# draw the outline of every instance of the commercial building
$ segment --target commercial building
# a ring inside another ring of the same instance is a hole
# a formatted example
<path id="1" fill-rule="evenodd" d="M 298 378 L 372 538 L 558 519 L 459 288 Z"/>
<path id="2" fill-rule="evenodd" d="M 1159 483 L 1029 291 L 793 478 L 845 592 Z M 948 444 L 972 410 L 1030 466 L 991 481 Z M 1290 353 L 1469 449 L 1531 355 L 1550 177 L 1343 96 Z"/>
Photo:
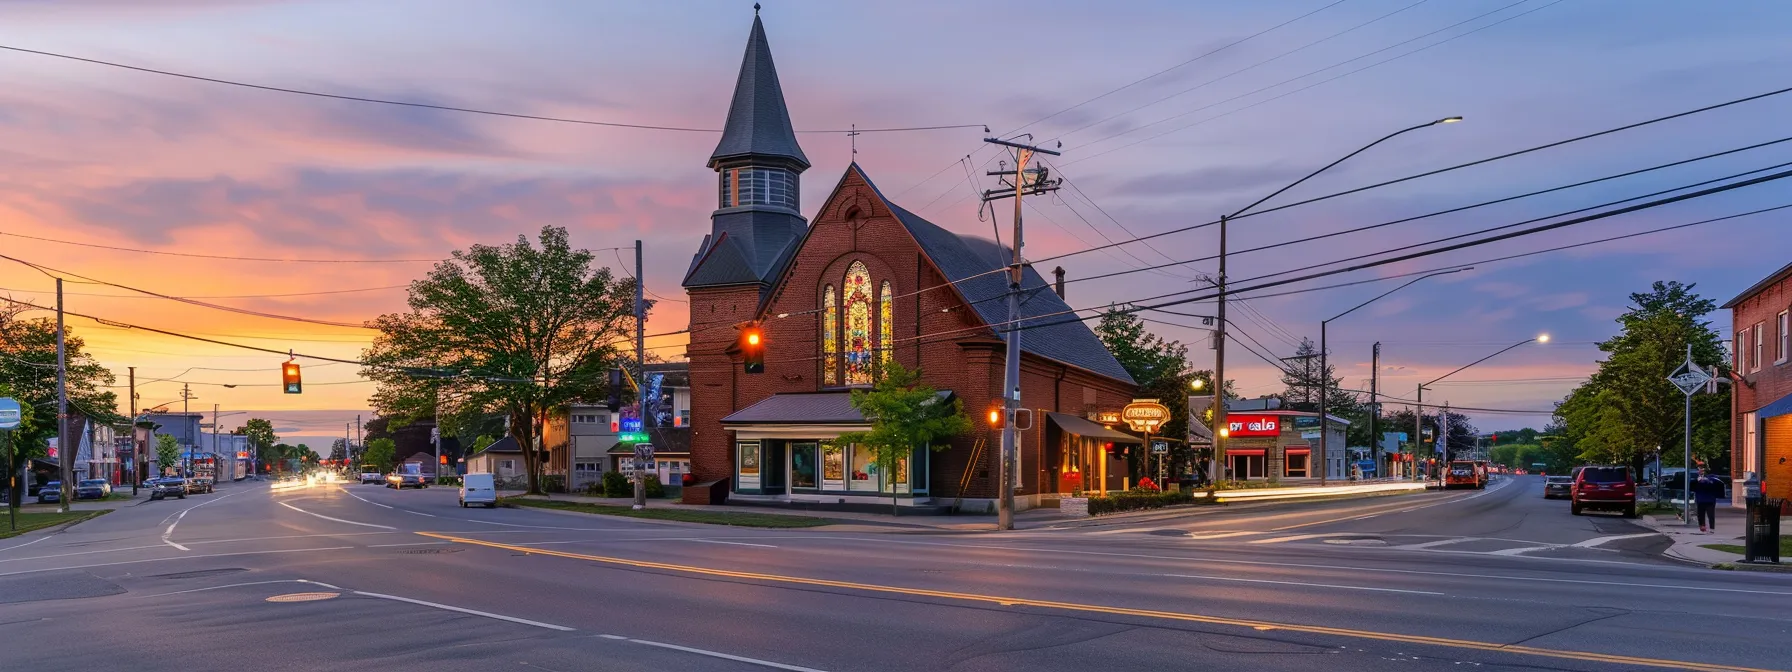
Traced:
<path id="1" fill-rule="evenodd" d="M 1731 473 L 1739 482 L 1750 473 L 1761 474 L 1766 498 L 1792 499 L 1792 360 L 1792 316 L 1792 264 L 1788 264 L 1722 305 L 1732 313 L 1734 340 L 1732 402 Z M 1739 495 L 1732 500 L 1738 507 L 1746 504 Z"/>
<path id="2" fill-rule="evenodd" d="M 1005 303 L 1008 249 L 994 241 L 949 231 L 905 209 L 879 189 L 856 162 L 841 175 L 810 221 L 799 212 L 800 174 L 811 165 L 796 140 L 762 22 L 755 17 L 721 139 L 707 165 L 718 174 L 718 208 L 682 282 L 690 300 L 691 470 L 703 487 L 685 487 L 685 502 L 707 503 L 720 497 L 835 505 L 899 501 L 915 506 L 949 502 L 981 510 L 1000 494 L 999 434 L 982 412 L 1003 396 Z M 1071 308 L 1031 267 L 1024 269 L 1020 399 L 1033 413 L 1020 442 L 1016 506 L 1034 506 L 1066 490 L 1068 473 L 1093 474 L 1104 483 L 1125 481 L 1130 477 L 1105 428 L 1080 420 L 1100 411 L 1118 411 L 1132 398 L 1135 383 L 1085 323 L 1062 319 Z M 961 401 L 978 424 L 970 435 L 954 438 L 941 452 L 918 448 L 890 473 L 879 473 L 869 451 L 835 440 L 841 434 L 870 426 L 850 404 L 850 392 L 874 385 L 886 362 L 918 369 L 944 405 Z M 764 335 L 764 373 L 746 374 L 737 344 L 741 326 L 755 322 Z"/>
<path id="3" fill-rule="evenodd" d="M 1345 434 L 1349 421 L 1331 415 L 1327 424 L 1329 434 L 1325 442 L 1330 451 L 1329 457 L 1320 450 L 1320 421 L 1317 413 L 1277 409 L 1233 411 L 1228 404 L 1228 435 L 1223 444 L 1228 478 L 1236 480 L 1263 480 L 1296 481 L 1349 478 L 1348 451 L 1345 446 Z"/>

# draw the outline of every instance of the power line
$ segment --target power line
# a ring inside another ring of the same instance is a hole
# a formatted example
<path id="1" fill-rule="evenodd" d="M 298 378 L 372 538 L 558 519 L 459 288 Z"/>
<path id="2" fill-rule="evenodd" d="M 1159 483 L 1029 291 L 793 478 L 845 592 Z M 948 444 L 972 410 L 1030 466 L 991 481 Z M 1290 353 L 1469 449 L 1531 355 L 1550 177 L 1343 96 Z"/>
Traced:
<path id="1" fill-rule="evenodd" d="M 245 295 L 189 295 L 180 298 L 193 299 L 245 299 L 282 298 L 357 293 L 407 288 L 407 285 L 384 286 L 353 289 L 273 294 Z M 152 299 L 161 297 L 94 293 L 64 292 L 69 296 L 81 296 L 101 298 L 134 299 Z M 0 288 L 0 291 L 8 291 L 41 294 L 53 293 L 53 290 L 43 290 Z M 100 284 L 98 283 L 79 283 L 83 284 Z"/>
<path id="2" fill-rule="evenodd" d="M 9 260 L 46 273 L 52 272 L 79 278 L 93 283 L 136 292 L 150 296 L 222 311 L 273 319 L 349 328 L 374 329 L 363 324 L 330 321 L 271 313 L 240 308 L 158 293 L 152 291 L 110 282 L 45 266 L 0 253 L 0 259 Z"/>
<path id="3" fill-rule="evenodd" d="M 297 263 L 348 264 L 409 263 L 442 261 L 442 259 L 311 259 L 269 258 L 173 252 L 113 246 L 64 240 L 23 234 L 0 231 L 0 236 L 11 237 L 67 245 L 127 252 L 168 256 L 222 260 Z"/>
<path id="4" fill-rule="evenodd" d="M 176 72 L 65 54 L 5 45 L 0 45 L 0 49 L 81 62 L 164 76 L 265 91 L 283 93 L 329 99 L 510 118 L 572 124 L 645 130 L 704 133 L 721 133 L 722 129 L 697 128 L 600 121 L 537 115 L 337 94 L 259 84 Z M 988 128 L 983 124 L 944 125 L 834 130 L 799 130 L 798 133 L 873 133 L 941 130 L 969 128 Z"/>

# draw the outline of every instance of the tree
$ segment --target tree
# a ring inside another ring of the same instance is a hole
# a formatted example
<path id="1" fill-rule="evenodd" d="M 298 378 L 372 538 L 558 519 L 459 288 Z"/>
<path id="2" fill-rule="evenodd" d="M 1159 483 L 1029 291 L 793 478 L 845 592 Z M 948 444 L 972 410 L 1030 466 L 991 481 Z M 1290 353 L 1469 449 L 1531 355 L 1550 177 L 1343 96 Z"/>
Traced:
<path id="1" fill-rule="evenodd" d="M 165 473 L 170 469 L 178 469 L 180 462 L 180 447 L 178 441 L 173 435 L 159 433 L 156 437 L 156 452 L 158 467 Z"/>
<path id="2" fill-rule="evenodd" d="M 1122 306 L 1112 306 L 1102 316 L 1095 329 L 1096 334 L 1138 385 L 1138 397 L 1155 398 L 1170 409 L 1170 419 L 1157 429 L 1157 435 L 1178 440 L 1188 436 L 1189 394 L 1212 394 L 1213 376 L 1211 370 L 1192 370 L 1188 362 L 1188 347 L 1178 341 L 1166 340 L 1149 332 L 1142 319 Z M 1181 473 L 1196 461 L 1196 456 L 1187 444 L 1174 441 L 1166 458 L 1168 473 Z M 1132 455 L 1128 467 L 1135 473 L 1141 472 L 1145 457 L 1141 451 Z M 1235 381 L 1226 380 L 1226 398 L 1237 398 Z M 1211 428 L 1212 412 L 1210 407 L 1204 414 L 1204 419 Z M 1200 379 L 1202 392 L 1195 392 L 1190 383 Z"/>
<path id="3" fill-rule="evenodd" d="M 12 451 L 7 473 L 17 473 L 29 460 L 47 457 L 49 439 L 57 435 L 57 382 L 56 323 L 50 318 L 21 319 L 20 314 L 32 309 L 8 302 L 0 306 L 0 379 L 11 388 L 11 397 L 38 413 L 39 421 L 12 433 L 11 441 L 17 449 Z M 114 424 L 127 421 L 116 414 L 117 395 L 108 389 L 115 381 L 113 374 L 85 350 L 85 342 L 70 328 L 64 338 L 67 388 L 70 416 L 86 416 L 97 422 Z M 23 488 L 16 488 L 13 495 L 16 504 Z"/>
<path id="4" fill-rule="evenodd" d="M 607 267 L 595 267 L 591 251 L 570 248 L 565 228 L 542 227 L 538 247 L 520 235 L 514 244 L 499 246 L 475 245 L 436 265 L 427 277 L 411 283 L 407 312 L 382 315 L 371 324 L 380 332 L 365 353 L 362 373 L 379 385 L 371 400 L 380 413 L 397 424 L 436 414 L 448 434 L 490 413 L 508 415 L 510 432 L 524 453 L 529 492 L 541 493 L 538 438 L 550 410 L 574 401 L 607 397 L 607 371 L 628 361 L 620 349 L 634 332 L 634 280 L 617 280 Z"/>
<path id="5" fill-rule="evenodd" d="M 381 438 L 369 441 L 362 459 L 364 463 L 376 465 L 378 470 L 383 473 L 388 472 L 393 468 L 396 457 L 396 443 L 390 438 Z"/>
<path id="6" fill-rule="evenodd" d="M 242 426 L 237 429 L 235 433 L 246 437 L 249 445 L 259 461 L 264 465 L 270 461 L 278 458 L 274 448 L 277 438 L 271 421 L 258 418 L 251 418 Z"/>
<path id="7" fill-rule="evenodd" d="M 898 511 L 895 476 L 906 469 L 915 450 L 924 447 L 935 452 L 948 447 L 939 440 L 971 431 L 971 420 L 964 414 L 962 400 L 954 399 L 950 405 L 943 404 L 935 389 L 921 382 L 920 369 L 911 370 L 892 360 L 885 367 L 881 378 L 871 390 L 853 390 L 850 404 L 872 424 L 868 431 L 842 433 L 836 440 L 841 443 L 851 443 L 871 450 L 879 472 L 884 475 L 892 497 L 892 515 Z"/>
<path id="8" fill-rule="evenodd" d="M 20 402 L 21 415 L 19 427 L 7 432 L 0 432 L 0 449 L 4 449 L 5 463 L 9 469 L 0 479 L 11 484 L 20 471 L 28 443 L 26 438 L 38 433 L 35 412 L 31 405 Z M 15 512 L 22 502 L 23 493 L 26 484 L 19 483 L 17 487 L 9 487 L 9 505 Z M 17 398 L 10 385 L 0 381 L 0 398 Z"/>

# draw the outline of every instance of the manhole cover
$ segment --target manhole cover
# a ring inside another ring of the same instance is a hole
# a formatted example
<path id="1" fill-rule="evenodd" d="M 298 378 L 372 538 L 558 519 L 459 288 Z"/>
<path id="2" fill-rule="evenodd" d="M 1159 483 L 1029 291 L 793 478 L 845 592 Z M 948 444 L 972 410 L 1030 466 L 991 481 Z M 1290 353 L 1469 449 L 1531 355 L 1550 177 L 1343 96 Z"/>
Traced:
<path id="1" fill-rule="evenodd" d="M 340 593 L 330 592 L 302 592 L 272 596 L 265 599 L 269 602 L 284 603 L 318 601 L 330 599 L 338 597 Z"/>
<path id="2" fill-rule="evenodd" d="M 413 554 L 417 555 L 432 554 L 437 554 L 456 553 L 465 550 L 460 548 L 429 548 L 427 549 L 415 549 L 399 551 L 402 554 Z"/>

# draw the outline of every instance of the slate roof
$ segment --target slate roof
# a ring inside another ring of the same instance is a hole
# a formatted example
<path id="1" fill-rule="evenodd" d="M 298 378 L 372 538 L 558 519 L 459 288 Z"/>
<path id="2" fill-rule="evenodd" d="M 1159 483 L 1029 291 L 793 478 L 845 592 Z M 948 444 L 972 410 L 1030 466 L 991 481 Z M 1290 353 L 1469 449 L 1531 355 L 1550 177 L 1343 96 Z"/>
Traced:
<path id="1" fill-rule="evenodd" d="M 1770 287 L 1792 276 L 1792 262 L 1746 289 L 1719 307 L 1723 309 L 1730 309 Z"/>
<path id="2" fill-rule="evenodd" d="M 810 165 L 797 142 L 761 20 L 756 14 L 751 30 L 721 140 L 710 158 L 710 167 L 715 168 L 720 162 L 749 155 L 781 157 L 799 163 L 803 169 Z"/>
<path id="3" fill-rule="evenodd" d="M 475 453 L 475 455 L 488 453 L 521 454 L 522 450 L 514 438 L 507 435 L 499 439 L 484 449 Z"/>
<path id="4" fill-rule="evenodd" d="M 855 162 L 848 170 L 856 170 L 891 209 L 919 244 L 923 251 L 957 288 L 986 324 L 995 325 L 1007 322 L 1007 280 L 1004 274 L 977 275 L 1006 266 L 1011 253 L 1010 248 L 983 238 L 952 233 L 902 208 L 883 195 Z M 1131 384 L 1136 383 L 1085 322 L 1070 321 L 1076 316 L 1067 314 L 1071 309 L 1030 265 L 1023 269 L 1021 316 L 1021 350 Z"/>
<path id="5" fill-rule="evenodd" d="M 774 395 L 726 417 L 722 421 L 723 425 L 778 424 L 868 424 L 864 417 L 851 406 L 851 391 L 810 393 L 783 393 Z M 954 397 L 952 391 L 940 391 L 936 393 L 943 403 Z"/>

